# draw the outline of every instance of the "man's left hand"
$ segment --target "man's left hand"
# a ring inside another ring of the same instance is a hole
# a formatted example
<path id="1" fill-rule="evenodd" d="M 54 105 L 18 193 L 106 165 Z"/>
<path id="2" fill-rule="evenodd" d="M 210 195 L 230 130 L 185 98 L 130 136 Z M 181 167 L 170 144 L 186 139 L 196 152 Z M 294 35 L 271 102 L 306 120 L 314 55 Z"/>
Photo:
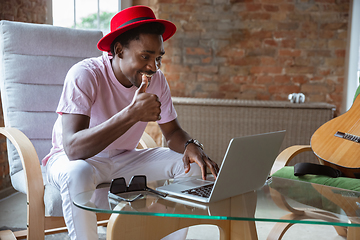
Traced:
<path id="1" fill-rule="evenodd" d="M 183 160 L 185 169 L 185 173 L 188 173 L 190 170 L 190 163 L 196 163 L 200 166 L 202 174 L 202 178 L 206 181 L 207 169 L 208 167 L 216 179 L 219 169 L 219 168 L 217 164 L 209 158 L 201 148 L 192 143 L 191 143 L 187 145 L 187 146 L 184 153 Z"/>

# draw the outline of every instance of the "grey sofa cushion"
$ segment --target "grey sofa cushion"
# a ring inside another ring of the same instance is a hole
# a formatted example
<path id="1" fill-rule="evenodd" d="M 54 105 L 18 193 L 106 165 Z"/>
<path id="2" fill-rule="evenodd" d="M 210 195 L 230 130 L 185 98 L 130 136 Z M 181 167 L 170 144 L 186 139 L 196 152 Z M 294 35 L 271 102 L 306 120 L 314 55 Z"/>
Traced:
<path id="1" fill-rule="evenodd" d="M 101 52 L 97 49 L 96 44 L 102 36 L 102 31 L 80 30 L 58 27 L 42 24 L 34 24 L 5 21 L 0 21 L 0 82 L 3 111 L 5 126 L 19 129 L 31 140 L 37 152 L 40 163 L 43 157 L 50 152 L 52 127 L 57 117 L 56 110 L 65 77 L 70 67 L 84 58 L 101 56 Z M 12 144 L 8 144 L 8 154 L 11 180 L 15 189 L 26 194 L 25 180 L 23 176 L 21 160 Z M 61 215 L 61 210 L 58 206 L 60 193 L 45 185 L 45 204 L 49 214 Z"/>

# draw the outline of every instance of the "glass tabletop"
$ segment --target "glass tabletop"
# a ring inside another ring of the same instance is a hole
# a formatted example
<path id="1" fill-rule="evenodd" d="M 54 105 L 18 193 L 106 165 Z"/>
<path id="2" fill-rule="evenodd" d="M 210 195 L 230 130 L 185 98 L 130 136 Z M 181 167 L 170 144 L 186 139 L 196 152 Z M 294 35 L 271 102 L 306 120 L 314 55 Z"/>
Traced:
<path id="1" fill-rule="evenodd" d="M 74 204 L 83 209 L 96 212 L 141 215 L 188 218 L 227 220 L 258 221 L 315 224 L 342 226 L 360 227 L 360 192 L 356 192 L 327 186 L 282 178 L 273 177 L 268 179 L 263 187 L 255 191 L 249 192 L 227 199 L 212 203 L 201 203 L 172 196 L 162 198 L 148 192 L 143 192 L 144 197 L 133 202 L 119 201 L 107 196 L 109 187 L 99 188 L 94 191 L 85 192 L 78 195 L 74 198 Z M 175 180 L 164 180 L 149 183 L 148 186 L 153 189 L 164 184 L 172 184 Z M 134 193 L 124 194 L 123 197 L 131 197 Z"/>

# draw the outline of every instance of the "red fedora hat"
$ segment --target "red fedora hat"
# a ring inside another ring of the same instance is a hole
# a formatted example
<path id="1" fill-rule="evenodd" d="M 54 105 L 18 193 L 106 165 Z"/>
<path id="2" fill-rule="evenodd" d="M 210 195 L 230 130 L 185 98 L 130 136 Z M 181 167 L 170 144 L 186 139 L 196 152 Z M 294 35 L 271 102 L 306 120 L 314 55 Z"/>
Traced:
<path id="1" fill-rule="evenodd" d="M 103 37 L 98 43 L 97 46 L 99 50 L 104 51 L 110 52 L 110 46 L 113 41 L 121 34 L 142 24 L 152 22 L 157 22 L 162 23 L 165 27 L 165 31 L 162 36 L 163 36 L 163 41 L 165 41 L 171 37 L 176 31 L 176 26 L 171 22 L 166 20 L 156 19 L 155 15 L 149 7 L 145 6 L 138 6 L 140 5 L 131 7 L 125 9 L 116 14 L 111 20 L 110 24 L 111 32 Z"/>

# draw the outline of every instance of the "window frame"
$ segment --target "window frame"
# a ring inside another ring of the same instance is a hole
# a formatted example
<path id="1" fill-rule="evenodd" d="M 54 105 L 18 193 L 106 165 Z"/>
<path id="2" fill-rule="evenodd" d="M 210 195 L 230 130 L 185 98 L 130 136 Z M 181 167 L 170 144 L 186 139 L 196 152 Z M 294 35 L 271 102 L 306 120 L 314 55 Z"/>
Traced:
<path id="1" fill-rule="evenodd" d="M 125 8 L 132 6 L 132 0 L 117 0 L 118 2 L 118 12 Z M 47 22 L 49 24 L 53 25 L 53 14 L 52 10 L 53 0 L 47 0 L 47 5 L 51 11 L 48 11 Z M 100 10 L 100 1 L 102 0 L 97 0 L 97 16 L 98 22 L 97 26 L 100 31 L 101 29 L 99 28 Z M 75 29 L 77 25 L 76 20 L 76 0 L 73 0 L 74 11 L 73 12 L 74 23 L 74 27 Z"/>

